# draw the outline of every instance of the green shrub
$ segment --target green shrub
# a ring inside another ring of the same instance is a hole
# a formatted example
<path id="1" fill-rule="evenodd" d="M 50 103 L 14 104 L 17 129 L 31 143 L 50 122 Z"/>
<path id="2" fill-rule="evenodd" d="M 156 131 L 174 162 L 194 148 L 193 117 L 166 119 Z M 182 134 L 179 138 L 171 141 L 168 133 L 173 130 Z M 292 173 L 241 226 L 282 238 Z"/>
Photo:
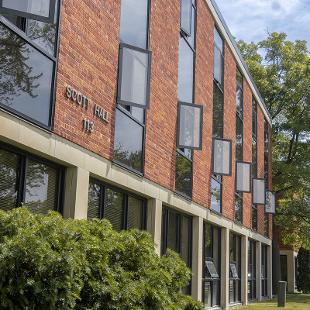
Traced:
<path id="1" fill-rule="evenodd" d="M 22 207 L 9 212 L 0 212 L 0 309 L 103 309 L 108 310 L 117 309 L 132 310 L 145 309 L 198 310 L 202 309 L 202 305 L 181 293 L 181 289 L 187 286 L 190 278 L 190 271 L 176 253 L 169 251 L 163 257 L 159 257 L 154 250 L 154 245 L 148 234 L 137 230 L 117 232 L 112 230 L 110 223 L 105 220 L 96 220 L 90 221 L 82 220 L 64 219 L 56 213 L 51 213 L 47 216 L 33 214 Z"/>
<path id="2" fill-rule="evenodd" d="M 297 272 L 297 289 L 302 292 L 305 293 L 310 293 L 310 251 L 302 248 L 299 251 L 297 258 L 298 265 Z"/>

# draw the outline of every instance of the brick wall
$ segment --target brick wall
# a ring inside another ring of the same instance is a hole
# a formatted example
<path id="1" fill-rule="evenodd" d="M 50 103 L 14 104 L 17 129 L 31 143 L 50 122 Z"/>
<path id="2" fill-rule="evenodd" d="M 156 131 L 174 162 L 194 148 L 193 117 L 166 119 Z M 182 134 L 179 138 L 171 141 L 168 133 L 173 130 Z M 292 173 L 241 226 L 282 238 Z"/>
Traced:
<path id="1" fill-rule="evenodd" d="M 80 1 L 64 0 L 62 4 L 57 82 L 54 127 L 55 133 L 111 161 L 113 153 L 114 121 L 116 99 L 119 39 L 120 0 L 86 0 Z M 166 188 L 174 191 L 175 181 L 176 130 L 178 79 L 178 72 L 180 16 L 180 0 L 151 0 L 150 36 L 150 48 L 152 52 L 152 69 L 150 106 L 146 116 L 145 164 L 145 177 Z M 203 123 L 203 150 L 194 152 L 193 201 L 205 207 L 210 207 L 210 184 L 212 141 L 213 65 L 213 40 L 214 20 L 204 0 L 197 0 L 196 65 L 195 88 L 195 102 L 204 106 Z M 224 115 L 224 137 L 233 141 L 233 159 L 232 176 L 223 177 L 223 216 L 234 220 L 235 180 L 236 90 L 236 62 L 230 49 L 225 42 Z M 86 110 L 78 106 L 65 97 L 65 88 L 68 84 L 89 97 L 91 101 L 103 107 L 110 114 L 110 122 L 107 124 L 94 117 L 92 108 Z M 244 161 L 251 161 L 251 115 L 252 103 L 250 86 L 244 81 Z M 264 166 L 264 128 L 262 111 L 258 109 L 258 175 L 263 178 Z M 251 227 L 251 194 L 244 194 L 244 226 Z M 83 132 L 82 123 L 83 117 L 95 121 L 95 132 L 91 134 Z M 263 207 L 259 207 L 258 216 L 258 231 L 263 234 Z"/>

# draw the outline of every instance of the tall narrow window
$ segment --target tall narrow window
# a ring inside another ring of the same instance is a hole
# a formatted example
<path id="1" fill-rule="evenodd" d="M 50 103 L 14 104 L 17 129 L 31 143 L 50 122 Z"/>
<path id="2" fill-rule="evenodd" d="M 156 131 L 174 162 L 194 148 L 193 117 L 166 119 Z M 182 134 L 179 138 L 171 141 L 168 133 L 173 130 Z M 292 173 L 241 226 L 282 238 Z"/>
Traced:
<path id="1" fill-rule="evenodd" d="M 210 307 L 220 306 L 220 286 L 221 264 L 221 229 L 206 223 L 205 222 L 204 226 L 204 249 L 203 272 L 203 301 L 206 308 Z"/>
<path id="2" fill-rule="evenodd" d="M 262 245 L 261 252 L 261 283 L 262 297 L 268 297 L 268 285 L 267 287 L 268 279 L 268 259 L 267 252 L 268 254 L 268 249 L 266 245 Z"/>
<path id="3" fill-rule="evenodd" d="M 224 41 L 219 33 L 215 27 L 214 32 L 214 72 L 213 95 L 213 138 L 223 138 L 223 130 L 224 100 L 224 96 L 223 92 L 224 88 L 224 81 L 223 77 L 224 73 Z M 222 175 L 212 174 L 211 177 L 211 210 L 217 212 L 221 212 L 222 198 L 221 200 L 222 186 Z M 214 157 L 216 155 L 213 148 Z"/>
<path id="4" fill-rule="evenodd" d="M 169 208 L 165 207 L 163 210 L 162 225 L 162 254 L 164 254 L 168 248 L 180 254 L 180 257 L 184 260 L 188 267 L 191 267 L 192 257 L 192 218 L 186 215 Z M 190 285 L 185 289 L 185 293 L 190 294 L 191 290 Z"/>
<path id="5" fill-rule="evenodd" d="M 151 54 L 148 48 L 149 44 L 148 40 L 149 18 L 149 0 L 121 0 L 120 40 L 118 90 L 117 103 L 115 121 L 114 161 L 122 166 L 143 175 L 144 149 L 145 115 L 145 111 L 149 104 L 151 61 Z"/>
<path id="6" fill-rule="evenodd" d="M 62 212 L 62 203 L 61 196 L 63 185 L 63 168 L 42 159 L 34 157 L 26 153 L 20 152 L 17 150 L 13 150 L 4 146 L 0 146 L 0 209 L 7 211 L 22 205 L 33 212 L 37 213 L 46 214 L 51 210 Z"/>
<path id="7" fill-rule="evenodd" d="M 236 161 L 243 161 L 243 78 L 240 72 L 237 67 L 236 84 Z M 243 218 L 243 193 L 236 190 L 235 197 L 235 221 L 242 224 Z"/>
<path id="8" fill-rule="evenodd" d="M 269 191 L 269 127 L 268 123 L 266 119 L 264 119 L 264 173 L 265 183 L 266 189 L 265 187 L 266 193 Z M 269 237 L 269 213 L 266 213 L 266 209 L 265 207 L 264 222 L 264 233 L 266 237 Z"/>
<path id="9" fill-rule="evenodd" d="M 9 0 L 2 0 L 0 3 L 0 14 L 2 14 L 0 22 L 0 40 L 1 60 L 0 89 L 0 106 L 5 109 L 45 128 L 50 128 L 52 120 L 52 109 L 54 102 L 54 80 L 56 61 L 57 40 L 58 26 L 58 0 L 42 0 L 38 1 L 30 0 L 25 1 Z"/>
<path id="10" fill-rule="evenodd" d="M 256 298 L 256 242 L 253 240 L 249 240 L 248 245 L 248 299 L 251 300 L 255 300 Z"/>
<path id="11" fill-rule="evenodd" d="M 194 108 L 194 78 L 195 66 L 194 61 L 195 57 L 196 13 L 196 5 L 195 1 L 180 0 L 181 10 L 181 23 L 179 47 L 179 57 L 178 80 L 178 95 L 179 105 L 186 102 L 189 107 L 191 103 Z M 185 136 L 178 132 L 178 142 L 176 154 L 176 173 L 175 186 L 176 192 L 187 197 L 191 198 L 192 194 L 193 155 L 193 139 L 194 135 L 191 135 L 191 143 L 184 143 L 185 139 L 182 144 L 179 137 Z M 188 122 L 181 128 L 178 124 L 178 129 L 187 128 L 193 124 L 192 119 L 187 114 L 187 117 L 182 119 Z M 180 108 L 179 109 L 178 121 L 181 121 Z M 194 130 L 200 135 L 199 139 L 201 139 L 201 132 Z M 199 142 L 198 149 L 202 145 Z"/>
<path id="12" fill-rule="evenodd" d="M 252 101 L 252 174 L 253 178 L 257 178 L 257 104 L 253 96 Z M 258 213 L 256 204 L 252 204 L 252 214 L 251 218 L 252 222 L 252 229 L 257 232 L 258 226 L 257 215 Z"/>
<path id="13" fill-rule="evenodd" d="M 91 179 L 89 184 L 88 205 L 88 219 L 98 218 L 100 219 L 104 218 L 109 220 L 115 230 L 119 231 L 125 229 L 139 229 L 143 230 L 146 229 L 146 216 L 147 208 L 145 199 L 123 191 L 123 190 L 115 188 L 93 179 Z"/>
<path id="14" fill-rule="evenodd" d="M 231 304 L 238 303 L 241 301 L 241 239 L 240 235 L 230 234 L 229 244 L 230 250 L 229 254 L 230 256 L 229 268 L 230 272 L 229 289 L 229 300 Z"/>

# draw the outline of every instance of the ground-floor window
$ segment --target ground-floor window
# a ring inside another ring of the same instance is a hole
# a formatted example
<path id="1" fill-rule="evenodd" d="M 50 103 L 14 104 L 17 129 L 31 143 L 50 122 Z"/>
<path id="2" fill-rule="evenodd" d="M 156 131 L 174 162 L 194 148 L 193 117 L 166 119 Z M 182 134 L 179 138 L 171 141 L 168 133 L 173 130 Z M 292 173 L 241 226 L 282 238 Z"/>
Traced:
<path id="1" fill-rule="evenodd" d="M 229 268 L 230 272 L 229 289 L 229 299 L 230 303 L 237 303 L 241 302 L 241 237 L 238 235 L 234 234 L 230 234 L 229 242 L 230 254 L 229 252 L 230 257 Z"/>
<path id="2" fill-rule="evenodd" d="M 268 295 L 268 290 L 267 286 L 268 280 L 268 265 L 267 250 L 268 250 L 267 246 L 263 245 L 262 244 L 261 255 L 261 277 L 262 295 L 263 297 L 267 297 Z"/>
<path id="3" fill-rule="evenodd" d="M 113 229 L 119 231 L 125 229 L 146 229 L 146 201 L 145 199 L 129 193 L 117 188 L 112 187 L 96 180 L 91 179 L 89 185 L 88 208 L 88 219 L 99 218 L 106 218 L 111 222 Z"/>
<path id="4" fill-rule="evenodd" d="M 248 245 L 248 299 L 251 300 L 255 300 L 256 298 L 256 242 L 252 240 L 249 240 Z"/>
<path id="5" fill-rule="evenodd" d="M 281 281 L 286 281 L 286 283 L 288 279 L 287 274 L 287 255 L 280 255 L 280 261 L 281 277 Z"/>
<path id="6" fill-rule="evenodd" d="M 63 172 L 63 168 L 48 161 L 29 154 L 25 152 L 14 149 L 6 145 L 0 145 L 0 209 L 7 211 L 17 207 L 23 206 L 34 212 L 47 214 L 49 210 L 55 210 L 61 212 L 62 204 Z"/>
<path id="7" fill-rule="evenodd" d="M 164 254 L 168 248 L 180 254 L 180 257 L 186 262 L 187 266 L 191 268 L 192 258 L 192 217 L 186 215 L 178 212 L 170 208 L 165 207 L 163 208 L 162 225 L 162 254 Z M 183 291 L 188 294 L 192 293 L 190 285 Z"/>
<path id="8" fill-rule="evenodd" d="M 205 223 L 204 226 L 204 243 L 203 276 L 203 300 L 205 307 L 212 307 L 220 305 L 220 295 L 221 285 L 220 280 L 221 268 L 221 232 L 220 228 L 213 226 L 209 224 Z"/>

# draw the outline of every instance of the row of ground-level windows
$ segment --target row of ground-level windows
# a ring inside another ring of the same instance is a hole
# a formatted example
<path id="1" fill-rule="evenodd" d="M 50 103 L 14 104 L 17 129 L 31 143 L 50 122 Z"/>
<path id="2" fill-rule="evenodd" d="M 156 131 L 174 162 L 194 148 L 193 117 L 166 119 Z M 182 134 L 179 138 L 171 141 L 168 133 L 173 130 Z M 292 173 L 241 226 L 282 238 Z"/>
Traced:
<path id="1" fill-rule="evenodd" d="M 63 183 L 64 168 L 42 159 L 32 156 L 25 152 L 17 151 L 5 146 L 1 146 L 0 151 L 0 209 L 9 210 L 22 205 L 34 212 L 46 213 L 50 210 L 57 210 L 61 212 L 62 200 L 61 190 Z M 147 203 L 146 199 L 93 179 L 89 181 L 88 202 L 88 219 L 99 218 L 105 218 L 109 220 L 115 230 L 130 229 L 134 228 L 143 230 L 147 229 Z M 203 268 L 203 301 L 208 306 L 215 306 L 220 304 L 221 256 L 221 228 L 204 223 Z M 177 252 L 190 268 L 192 263 L 192 217 L 164 206 L 162 220 L 162 232 L 161 251 L 163 255 L 168 248 Z M 229 240 L 229 299 L 231 303 L 237 303 L 241 301 L 241 236 L 231 233 Z M 249 243 L 248 262 L 248 277 L 249 299 L 256 299 L 256 243 L 252 239 Z M 268 278 L 267 259 L 267 247 L 262 245 L 261 258 L 261 278 L 262 296 L 267 296 L 267 282 Z M 184 291 L 189 294 L 190 286 Z"/>

